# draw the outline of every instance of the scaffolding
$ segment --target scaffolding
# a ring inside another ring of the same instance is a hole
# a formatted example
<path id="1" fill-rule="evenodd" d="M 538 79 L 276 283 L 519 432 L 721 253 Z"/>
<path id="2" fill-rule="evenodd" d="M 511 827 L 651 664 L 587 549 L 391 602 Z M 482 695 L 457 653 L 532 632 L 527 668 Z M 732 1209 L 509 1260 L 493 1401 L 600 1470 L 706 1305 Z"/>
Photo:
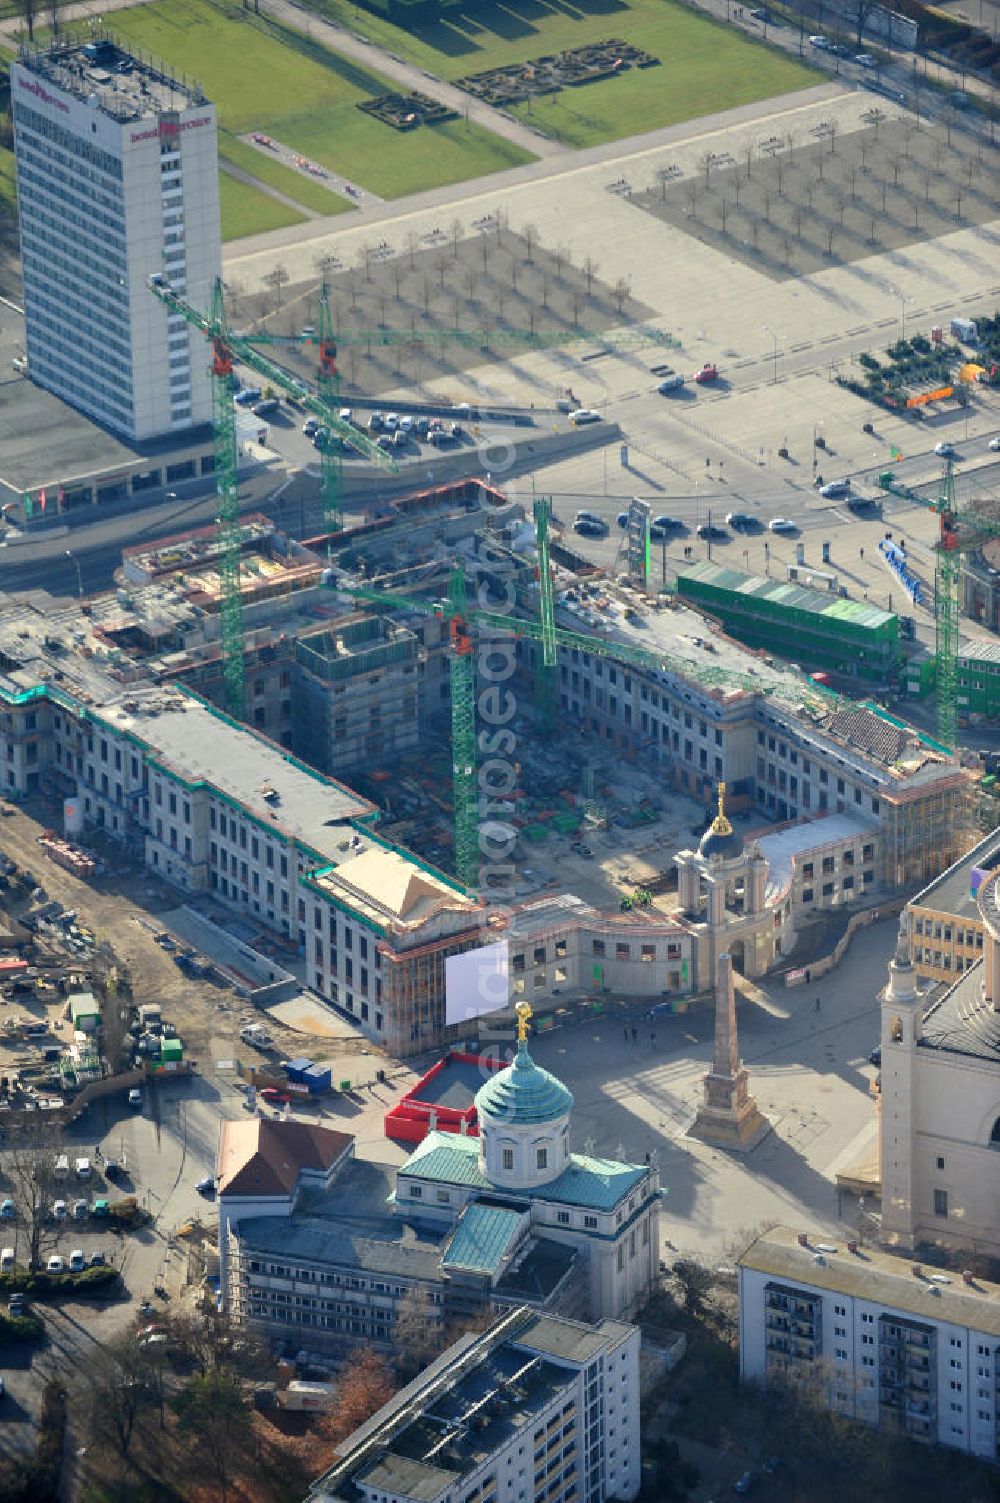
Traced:
<path id="1" fill-rule="evenodd" d="M 882 794 L 880 802 L 881 869 L 880 881 L 891 890 L 916 890 L 959 860 L 982 838 L 978 827 L 980 804 L 978 779 L 967 770 L 956 767 L 952 775 L 927 786 L 914 788 L 897 796 Z"/>

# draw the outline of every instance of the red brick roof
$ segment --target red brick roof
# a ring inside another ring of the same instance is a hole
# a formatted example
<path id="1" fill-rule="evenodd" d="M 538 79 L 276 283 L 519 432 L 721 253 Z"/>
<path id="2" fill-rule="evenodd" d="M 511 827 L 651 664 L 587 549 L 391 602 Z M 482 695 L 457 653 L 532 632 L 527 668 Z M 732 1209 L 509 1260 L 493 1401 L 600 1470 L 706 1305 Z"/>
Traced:
<path id="1" fill-rule="evenodd" d="M 254 1118 L 247 1120 L 224 1120 L 221 1127 L 218 1167 L 218 1191 L 219 1195 L 258 1196 L 291 1195 L 301 1169 L 327 1170 L 353 1142 L 354 1136 L 304 1122 Z"/>

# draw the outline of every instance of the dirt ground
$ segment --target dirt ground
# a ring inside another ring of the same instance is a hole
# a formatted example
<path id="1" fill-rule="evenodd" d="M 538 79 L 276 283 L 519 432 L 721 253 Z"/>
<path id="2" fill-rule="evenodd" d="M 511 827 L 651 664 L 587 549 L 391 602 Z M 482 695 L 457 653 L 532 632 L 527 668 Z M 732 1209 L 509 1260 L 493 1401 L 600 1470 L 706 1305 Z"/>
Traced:
<path id="1" fill-rule="evenodd" d="M 157 917 L 177 906 L 177 893 L 157 882 L 146 869 L 127 861 L 118 845 L 87 840 L 88 847 L 100 851 L 109 866 L 105 876 L 87 882 L 56 865 L 44 855 L 36 840 L 43 829 L 58 827 L 60 811 L 56 805 L 38 797 L 21 806 L 0 824 L 0 850 L 33 873 L 50 897 L 77 911 L 79 922 L 93 931 L 96 942 L 107 941 L 128 970 L 134 1003 L 157 1002 L 177 1029 L 188 1059 L 207 1061 L 225 1051 L 231 1038 L 233 1055 L 248 1054 L 238 1039 L 239 1028 L 251 1008 L 224 986 L 183 976 L 169 953 L 156 943 L 155 936 L 161 927 Z M 277 1048 L 286 1054 L 301 1037 L 290 1030 L 267 1023 Z M 17 1003 L 16 1012 L 42 1017 L 40 1002 Z M 84 967 L 87 962 L 73 959 L 69 965 Z M 266 1056 L 253 1054 L 257 1063 L 263 1063 Z M 26 904 L 13 907 L 14 916 Z"/>
<path id="2" fill-rule="evenodd" d="M 316 323 L 320 278 L 327 280 L 344 400 L 353 392 L 375 396 L 405 380 L 418 384 L 480 365 L 491 356 L 498 361 L 513 358 L 537 336 L 541 348 L 577 341 L 580 332 L 598 332 L 651 317 L 651 310 L 631 298 L 625 285 L 602 283 L 597 264 L 575 266 L 564 248 L 548 249 L 495 221 L 482 221 L 470 239 L 462 225 L 440 229 L 398 245 L 374 241 L 364 248 L 353 265 L 345 265 L 333 254 L 317 258 L 316 280 L 249 296 L 238 283 L 230 286 L 228 312 L 234 324 L 287 336 Z M 316 377 L 317 349 L 281 348 L 278 359 L 308 379 Z M 484 330 L 491 341 L 484 351 Z M 520 341 L 513 330 L 529 335 Z"/>
<path id="3" fill-rule="evenodd" d="M 992 142 L 988 125 L 981 134 L 949 121 L 933 126 L 909 116 L 890 118 L 892 106 L 886 100 L 866 111 L 867 130 L 841 135 L 830 122 L 822 123 L 801 139 L 790 133 L 753 142 L 738 159 L 727 152 L 701 158 L 697 175 L 665 168 L 658 185 L 631 198 L 640 208 L 716 248 L 721 248 L 779 282 L 935 238 L 995 219 L 1000 176 L 1000 138 Z"/>

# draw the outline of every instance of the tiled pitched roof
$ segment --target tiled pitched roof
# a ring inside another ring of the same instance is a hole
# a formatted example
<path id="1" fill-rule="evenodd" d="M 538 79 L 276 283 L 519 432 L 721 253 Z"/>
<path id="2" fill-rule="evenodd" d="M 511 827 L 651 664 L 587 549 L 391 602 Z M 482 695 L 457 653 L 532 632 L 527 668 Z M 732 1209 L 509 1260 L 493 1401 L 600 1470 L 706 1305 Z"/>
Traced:
<path id="1" fill-rule="evenodd" d="M 353 1136 L 304 1122 L 255 1118 L 245 1121 L 224 1121 L 221 1128 L 218 1164 L 218 1192 L 220 1196 L 260 1196 L 291 1195 L 301 1169 L 324 1170 L 334 1163 L 352 1143 Z"/>

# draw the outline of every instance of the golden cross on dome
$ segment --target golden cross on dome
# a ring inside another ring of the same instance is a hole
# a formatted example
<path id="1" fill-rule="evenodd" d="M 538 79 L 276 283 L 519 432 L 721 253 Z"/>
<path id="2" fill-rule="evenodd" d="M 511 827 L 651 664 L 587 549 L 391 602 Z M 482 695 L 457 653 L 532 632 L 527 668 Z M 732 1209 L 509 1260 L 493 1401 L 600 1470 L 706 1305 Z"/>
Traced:
<path id="1" fill-rule="evenodd" d="M 725 805 L 726 783 L 721 781 L 718 787 L 718 812 L 711 827 L 714 832 L 721 835 L 727 835 L 732 833 L 732 826 L 725 812 Z"/>
<path id="2" fill-rule="evenodd" d="M 517 1035 L 519 1043 L 523 1043 L 527 1041 L 529 1030 L 529 1022 L 532 1016 L 532 1008 L 525 1000 L 516 1004 L 515 1011 L 518 1020 L 517 1027 Z"/>

